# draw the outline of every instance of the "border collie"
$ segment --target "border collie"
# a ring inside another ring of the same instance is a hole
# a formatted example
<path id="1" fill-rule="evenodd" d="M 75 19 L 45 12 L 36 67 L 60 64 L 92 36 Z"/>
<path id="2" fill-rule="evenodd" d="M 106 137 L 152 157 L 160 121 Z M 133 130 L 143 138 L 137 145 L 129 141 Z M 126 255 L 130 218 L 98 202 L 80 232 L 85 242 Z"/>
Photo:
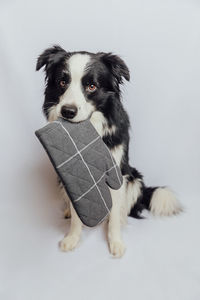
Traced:
<path id="1" fill-rule="evenodd" d="M 95 54 L 83 51 L 79 52 L 67 52 L 58 45 L 45 50 L 39 57 L 37 61 L 36 70 L 40 69 L 45 66 L 46 80 L 45 98 L 43 106 L 43 111 L 48 121 L 50 122 L 55 120 L 60 116 L 72 122 L 80 122 L 88 118 L 111 151 L 118 165 L 120 166 L 123 177 L 123 185 L 118 191 L 111 190 L 113 205 L 108 222 L 108 243 L 111 254 L 116 257 L 120 257 L 124 254 L 125 246 L 122 240 L 120 229 L 121 224 L 126 220 L 127 216 L 142 218 L 141 213 L 143 209 L 150 210 L 154 215 L 165 216 L 176 214 L 181 211 L 181 206 L 176 198 L 171 191 L 164 187 L 146 187 L 143 181 L 142 175 L 134 168 L 129 165 L 129 119 L 127 114 L 123 107 L 121 100 L 120 86 L 125 78 L 128 82 L 130 78 L 129 69 L 121 58 L 111 53 L 106 53 L 100 52 Z M 68 198 L 63 187 L 61 186 L 63 196 L 68 204 L 68 208 L 65 212 L 66 217 L 71 217 L 71 223 L 68 235 L 61 241 L 60 246 L 63 251 L 68 251 L 74 249 L 77 245 L 81 237 L 82 224 Z"/>

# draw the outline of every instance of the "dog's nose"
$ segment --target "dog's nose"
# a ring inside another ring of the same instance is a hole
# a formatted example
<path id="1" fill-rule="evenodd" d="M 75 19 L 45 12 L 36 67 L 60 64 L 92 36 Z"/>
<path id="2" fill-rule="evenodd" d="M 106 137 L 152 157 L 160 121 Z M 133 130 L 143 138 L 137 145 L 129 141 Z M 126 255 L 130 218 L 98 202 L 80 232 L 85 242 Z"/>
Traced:
<path id="1" fill-rule="evenodd" d="M 62 106 L 61 110 L 61 114 L 64 118 L 68 119 L 72 119 L 76 116 L 77 112 L 77 107 L 73 105 L 64 105 L 66 106 Z"/>

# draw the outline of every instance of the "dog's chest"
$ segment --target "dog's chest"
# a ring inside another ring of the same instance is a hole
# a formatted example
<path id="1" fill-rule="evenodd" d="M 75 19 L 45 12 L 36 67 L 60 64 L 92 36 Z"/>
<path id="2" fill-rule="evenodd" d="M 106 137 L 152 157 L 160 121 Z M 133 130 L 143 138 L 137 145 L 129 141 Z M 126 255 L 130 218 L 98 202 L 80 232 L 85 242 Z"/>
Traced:
<path id="1" fill-rule="evenodd" d="M 115 133 L 116 131 L 116 126 L 112 125 L 110 128 L 108 125 L 108 123 L 106 119 L 101 112 L 96 111 L 96 112 L 93 113 L 90 119 L 91 122 L 94 127 L 100 136 L 102 137 L 109 134 L 111 135 Z M 115 159 L 116 163 L 120 166 L 121 161 L 123 156 L 124 149 L 123 145 L 119 145 L 114 147 L 111 150 L 112 154 Z"/>

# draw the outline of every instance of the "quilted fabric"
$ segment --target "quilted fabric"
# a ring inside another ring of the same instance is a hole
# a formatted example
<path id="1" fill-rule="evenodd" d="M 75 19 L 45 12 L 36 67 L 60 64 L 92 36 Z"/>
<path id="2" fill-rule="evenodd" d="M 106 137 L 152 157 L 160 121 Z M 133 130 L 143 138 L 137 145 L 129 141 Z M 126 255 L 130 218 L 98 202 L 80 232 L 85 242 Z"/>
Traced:
<path id="1" fill-rule="evenodd" d="M 120 170 L 115 161 L 111 153 L 88 119 L 80 123 L 72 123 L 60 118 L 53 122 L 49 123 L 44 127 L 35 132 L 46 151 L 53 165 L 61 180 L 68 195 L 71 200 L 74 207 L 82 222 L 86 225 L 92 227 L 103 221 L 110 212 L 112 205 L 111 195 L 108 186 L 113 189 L 119 189 L 122 184 L 123 179 Z"/>

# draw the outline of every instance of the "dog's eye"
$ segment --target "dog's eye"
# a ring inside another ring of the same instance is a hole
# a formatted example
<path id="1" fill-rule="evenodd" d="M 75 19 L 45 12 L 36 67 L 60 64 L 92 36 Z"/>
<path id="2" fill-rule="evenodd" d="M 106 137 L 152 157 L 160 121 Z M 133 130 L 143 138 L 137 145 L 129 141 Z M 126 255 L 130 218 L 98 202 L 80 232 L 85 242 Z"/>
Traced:
<path id="1" fill-rule="evenodd" d="M 67 84 L 65 80 L 61 80 L 59 83 L 62 88 L 64 88 L 66 85 Z"/>
<path id="2" fill-rule="evenodd" d="M 89 84 L 86 89 L 87 91 L 92 92 L 93 92 L 97 89 L 95 85 L 93 84 Z"/>

